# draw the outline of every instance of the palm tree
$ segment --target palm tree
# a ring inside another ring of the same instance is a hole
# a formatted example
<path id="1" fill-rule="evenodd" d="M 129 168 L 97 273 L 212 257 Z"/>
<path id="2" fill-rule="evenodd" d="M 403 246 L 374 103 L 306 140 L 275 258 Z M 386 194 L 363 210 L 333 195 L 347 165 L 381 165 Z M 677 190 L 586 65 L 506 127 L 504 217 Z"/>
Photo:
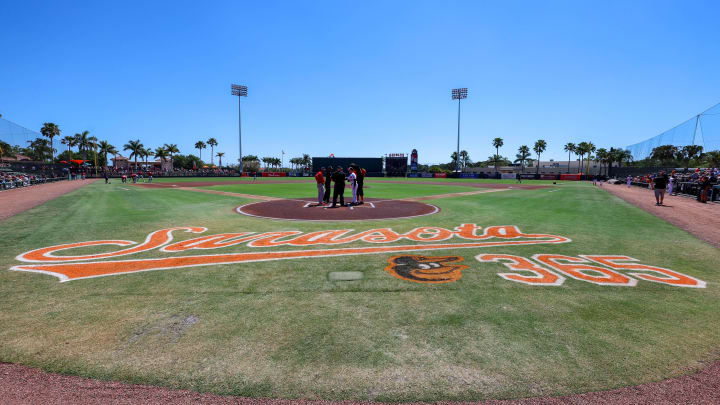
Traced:
<path id="1" fill-rule="evenodd" d="M 153 153 L 154 158 L 158 158 L 163 162 L 168 159 L 169 153 L 164 147 L 156 147 Z"/>
<path id="2" fill-rule="evenodd" d="M 61 144 L 66 145 L 67 145 L 68 149 L 68 160 L 72 160 L 72 156 L 71 147 L 72 147 L 76 145 L 75 140 L 76 139 L 72 136 L 67 135 L 61 139 Z"/>
<path id="3" fill-rule="evenodd" d="M 43 123 L 43 126 L 40 131 L 43 136 L 47 137 L 50 141 L 51 161 L 54 161 L 54 157 L 53 138 L 60 135 L 61 131 L 57 125 L 51 122 Z"/>
<path id="4" fill-rule="evenodd" d="M 460 162 L 463 168 L 465 168 L 472 162 L 467 151 L 466 150 L 462 150 L 460 153 Z"/>
<path id="5" fill-rule="evenodd" d="M 154 156 L 157 160 L 158 157 L 161 161 L 161 162 L 165 162 L 167 159 L 169 155 L 169 151 L 163 147 L 157 147 L 154 152 Z M 162 163 L 161 166 L 162 168 Z"/>
<path id="6" fill-rule="evenodd" d="M 202 162 L 202 155 L 201 157 L 202 149 L 206 149 L 206 145 L 203 141 L 199 141 L 195 143 L 194 147 L 199 150 L 199 158 Z"/>
<path id="7" fill-rule="evenodd" d="M 451 163 L 455 168 L 455 170 L 458 170 L 460 166 L 458 153 L 456 152 L 452 152 L 451 157 Z"/>
<path id="8" fill-rule="evenodd" d="M 211 147 L 211 165 L 214 165 L 214 146 L 217 146 L 218 144 L 217 140 L 214 138 L 212 137 L 208 139 L 207 144 L 208 145 Z"/>
<path id="9" fill-rule="evenodd" d="M 88 137 L 88 145 L 94 152 L 94 165 L 96 173 L 97 175 L 97 149 L 98 143 L 97 145 L 98 139 L 94 136 L 90 136 L 92 137 Z"/>
<path id="10" fill-rule="evenodd" d="M 170 154 L 171 166 L 173 169 L 174 167 L 174 154 L 180 152 L 176 144 L 164 144 L 163 148 Z"/>
<path id="11" fill-rule="evenodd" d="M 584 161 L 584 157 L 588 152 L 589 148 L 589 144 L 588 143 L 583 141 L 579 143 L 576 147 L 576 149 L 575 153 L 580 156 L 580 168 L 579 173 L 583 173 Z"/>
<path id="12" fill-rule="evenodd" d="M 573 143 L 566 143 L 564 147 L 564 151 L 568 152 L 568 167 L 567 172 L 569 175 L 570 171 L 571 154 L 576 152 L 576 145 Z"/>
<path id="13" fill-rule="evenodd" d="M 272 159 L 271 157 L 264 157 L 260 160 L 265 164 L 266 171 Z"/>
<path id="14" fill-rule="evenodd" d="M 103 164 L 104 170 L 107 170 L 107 155 L 116 153 L 115 147 L 105 140 L 104 140 L 99 143 L 99 151 L 101 156 L 101 160 Z"/>
<path id="15" fill-rule="evenodd" d="M 29 143 L 29 147 L 32 151 L 33 159 L 40 161 L 45 161 L 46 156 L 50 155 L 50 142 L 46 139 L 41 138 L 37 138 L 31 141 L 26 141 Z"/>
<path id="16" fill-rule="evenodd" d="M 610 153 L 604 148 L 600 148 L 598 149 L 597 150 L 596 157 L 600 164 L 600 173 L 598 174 L 602 175 L 602 172 L 603 164 L 608 164 L 610 157 Z"/>
<path id="17" fill-rule="evenodd" d="M 223 152 L 219 152 L 215 155 L 219 158 L 219 167 L 222 168 L 222 157 L 226 154 Z"/>
<path id="18" fill-rule="evenodd" d="M 546 149 L 547 145 L 546 141 L 541 139 L 535 142 L 533 150 L 536 152 L 537 156 L 537 165 L 536 174 L 539 174 L 540 156 Z"/>
<path id="19" fill-rule="evenodd" d="M 312 159 L 309 154 L 303 154 L 301 164 L 306 168 L 311 166 L 312 164 Z"/>
<path id="20" fill-rule="evenodd" d="M 631 162 L 633 159 L 632 153 L 627 149 L 619 149 L 614 153 L 616 153 L 613 160 L 618 162 L 618 163 L 621 167 L 624 160 L 627 163 Z"/>
<path id="21" fill-rule="evenodd" d="M 492 143 L 495 148 L 496 148 L 496 156 L 500 155 L 499 154 L 499 148 L 503 146 L 504 145 L 503 140 L 502 138 L 497 137 L 493 139 Z M 495 170 L 497 173 L 497 158 L 495 161 Z"/>
<path id="22" fill-rule="evenodd" d="M 139 140 L 132 141 L 131 139 L 128 143 L 123 146 L 123 150 L 128 151 L 126 150 L 132 151 L 128 158 L 134 158 L 135 166 L 135 170 L 138 171 L 137 159 L 142 153 L 144 146 Z"/>
<path id="23" fill-rule="evenodd" d="M 589 175 L 589 169 L 591 157 L 591 154 L 596 151 L 596 147 L 592 142 L 588 142 L 586 151 L 587 153 L 587 160 L 586 158 L 587 164 L 587 169 L 586 174 Z"/>
<path id="24" fill-rule="evenodd" d="M 518 154 L 516 154 L 516 159 L 514 163 L 520 163 L 521 165 L 521 172 L 524 172 L 525 163 L 527 162 L 531 154 L 530 155 L 530 150 L 528 146 L 527 145 L 523 145 L 518 148 Z"/>
<path id="25" fill-rule="evenodd" d="M 142 151 L 142 156 L 144 160 L 145 166 L 145 170 L 148 170 L 148 157 L 153 155 L 153 153 L 152 149 L 147 148 L 143 148 Z"/>
<path id="26" fill-rule="evenodd" d="M 82 152 L 83 160 L 87 160 L 86 152 L 89 145 L 89 131 L 84 131 L 81 133 L 75 133 L 75 143 L 78 148 L 79 152 Z"/>

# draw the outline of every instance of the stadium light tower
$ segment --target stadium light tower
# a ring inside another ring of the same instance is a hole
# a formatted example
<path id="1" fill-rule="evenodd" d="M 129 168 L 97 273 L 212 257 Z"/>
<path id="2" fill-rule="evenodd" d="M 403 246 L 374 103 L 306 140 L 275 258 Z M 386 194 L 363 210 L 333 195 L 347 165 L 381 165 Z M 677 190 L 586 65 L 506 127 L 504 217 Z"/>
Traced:
<path id="1" fill-rule="evenodd" d="M 241 85 L 231 84 L 231 94 L 238 97 L 238 117 L 239 141 L 239 167 L 241 175 L 243 171 L 242 152 L 242 147 L 241 124 L 241 102 L 240 104 L 241 97 L 247 97 L 247 86 Z"/>
<path id="2" fill-rule="evenodd" d="M 456 172 L 459 172 L 460 152 L 459 144 L 460 142 L 460 101 L 467 98 L 468 88 L 457 88 L 452 90 L 452 100 L 458 99 L 458 130 L 457 141 L 456 164 Z"/>

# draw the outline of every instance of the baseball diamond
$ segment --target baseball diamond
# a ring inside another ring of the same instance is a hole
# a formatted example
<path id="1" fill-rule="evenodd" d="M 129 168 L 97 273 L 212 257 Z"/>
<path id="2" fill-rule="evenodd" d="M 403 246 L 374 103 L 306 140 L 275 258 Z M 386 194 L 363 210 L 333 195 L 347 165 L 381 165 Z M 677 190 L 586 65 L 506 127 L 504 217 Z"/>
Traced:
<path id="1" fill-rule="evenodd" d="M 359 405 L 720 404 L 720 103 L 719 2 L 525 1 L 340 1 L 86 2 L 40 2 L 4 1 L 0 39 L 0 193 L 0 405 L 127 404 Z"/>

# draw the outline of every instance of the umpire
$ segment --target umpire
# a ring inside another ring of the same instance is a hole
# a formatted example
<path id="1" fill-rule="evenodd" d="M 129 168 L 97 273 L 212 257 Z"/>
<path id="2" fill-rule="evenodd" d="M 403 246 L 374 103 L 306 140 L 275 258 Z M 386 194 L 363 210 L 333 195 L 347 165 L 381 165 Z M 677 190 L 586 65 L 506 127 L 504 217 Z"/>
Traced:
<path id="1" fill-rule="evenodd" d="M 332 166 L 328 166 L 328 168 L 325 173 L 325 188 L 323 201 L 327 204 L 330 200 L 331 178 L 333 174 L 332 170 L 333 168 Z"/>
<path id="2" fill-rule="evenodd" d="M 335 208 L 337 203 L 338 195 L 340 199 L 340 205 L 345 206 L 344 200 L 345 180 L 345 174 L 343 171 L 341 166 L 338 166 L 336 172 L 332 176 L 332 181 L 334 182 L 333 199 L 333 203 L 331 208 Z"/>

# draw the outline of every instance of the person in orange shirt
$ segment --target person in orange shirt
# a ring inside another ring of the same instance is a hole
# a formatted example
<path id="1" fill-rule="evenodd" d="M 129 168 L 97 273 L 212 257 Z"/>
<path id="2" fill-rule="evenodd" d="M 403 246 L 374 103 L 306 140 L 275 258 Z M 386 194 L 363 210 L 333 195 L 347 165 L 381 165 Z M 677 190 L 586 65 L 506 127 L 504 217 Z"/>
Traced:
<path id="1" fill-rule="evenodd" d="M 357 190 L 357 195 L 359 199 L 359 204 L 364 204 L 364 192 L 363 188 L 364 184 L 364 180 L 366 176 L 366 170 L 363 168 L 359 168 L 357 176 L 358 189 Z"/>
<path id="2" fill-rule="evenodd" d="M 325 181 L 323 173 L 326 170 L 323 166 L 320 171 L 316 173 L 315 178 L 317 184 L 318 194 L 318 206 L 323 204 L 324 193 L 325 195 L 324 189 Z"/>

